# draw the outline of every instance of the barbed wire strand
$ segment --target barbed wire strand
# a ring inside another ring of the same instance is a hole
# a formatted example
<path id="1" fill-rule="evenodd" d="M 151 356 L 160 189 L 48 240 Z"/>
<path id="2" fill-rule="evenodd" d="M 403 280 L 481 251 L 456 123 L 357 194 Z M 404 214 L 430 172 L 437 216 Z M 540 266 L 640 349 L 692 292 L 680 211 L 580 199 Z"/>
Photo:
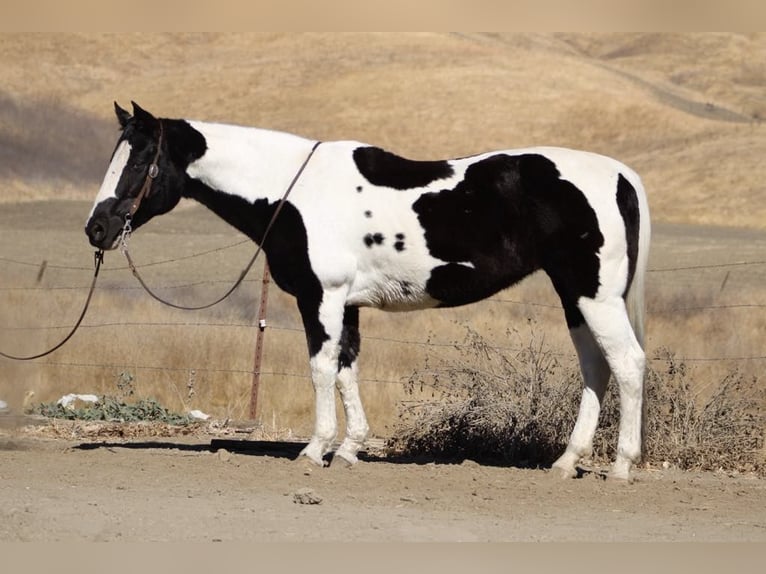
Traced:
<path id="1" fill-rule="evenodd" d="M 235 242 L 186 255 L 147 262 L 136 267 L 142 268 L 174 263 L 225 251 L 246 244 L 252 244 L 251 239 L 243 239 Z M 756 260 L 754 261 L 742 261 L 669 267 L 649 268 L 646 272 L 662 272 L 720 268 L 742 266 L 754 266 L 766 264 L 766 260 Z M 39 267 L 43 261 L 26 261 L 0 256 L 0 262 L 2 262 L 24 266 Z M 89 267 L 84 266 L 53 264 L 47 264 L 48 268 L 63 270 L 83 270 L 90 271 Z M 104 271 L 130 270 L 126 265 L 113 267 L 104 266 Z"/>
<path id="2" fill-rule="evenodd" d="M 84 324 L 81 328 L 88 329 L 115 327 L 138 326 L 226 328 L 254 328 L 253 324 L 225 322 L 216 323 L 204 322 L 104 322 Z M 725 305 L 703 305 L 650 309 L 649 312 L 662 313 L 674 313 L 684 311 L 700 311 L 734 309 L 758 309 L 766 307 L 766 304 L 752 303 L 738 303 Z M 373 336 L 362 336 L 362 340 L 429 347 L 451 347 L 459 349 L 469 345 L 453 342 L 422 341 Z M 742 261 L 725 263 L 648 269 L 649 272 L 663 272 L 763 265 L 766 261 Z M 187 260 L 230 249 L 251 242 L 247 239 L 237 242 L 188 255 L 146 263 L 141 267 L 147 267 Z M 691 362 L 743 361 L 764 360 L 766 356 L 741 356 L 739 357 L 684 357 L 676 359 Z M 561 309 L 560 305 L 501 298 L 488 298 L 487 302 L 557 309 Z M 57 287 L 0 287 L 0 291 L 47 291 L 87 289 L 87 286 L 61 286 Z M 160 289 L 184 289 L 226 282 L 222 280 L 205 280 L 164 286 Z M 20 327 L 6 328 L 5 331 L 38 330 L 48 330 L 70 328 L 64 325 L 47 327 Z M 105 365 L 48 362 L 37 364 L 69 366 L 82 366 L 106 368 L 117 368 L 113 365 Z M 0 256 L 0 262 L 29 266 L 39 268 L 41 263 L 16 260 Z M 72 270 L 84 270 L 89 268 L 73 266 L 46 264 L 47 269 Z M 252 370 L 212 369 L 196 369 L 202 371 L 238 373 L 248 373 L 252 374 Z M 303 328 L 270 325 L 270 329 L 303 333 Z M 189 369 L 151 366 L 140 366 L 140 368 L 156 370 L 177 370 L 184 371 Z M 105 286 L 103 290 L 137 290 L 141 287 Z M 500 351 L 513 351 L 519 349 L 499 347 L 488 347 Z M 248 284 L 262 282 L 262 278 L 247 279 Z M 123 270 L 127 267 L 104 268 L 106 270 Z M 561 356 L 575 356 L 574 353 L 560 353 Z M 262 372 L 263 375 L 278 375 L 279 373 Z M 283 376 L 295 376 L 283 372 Z"/>

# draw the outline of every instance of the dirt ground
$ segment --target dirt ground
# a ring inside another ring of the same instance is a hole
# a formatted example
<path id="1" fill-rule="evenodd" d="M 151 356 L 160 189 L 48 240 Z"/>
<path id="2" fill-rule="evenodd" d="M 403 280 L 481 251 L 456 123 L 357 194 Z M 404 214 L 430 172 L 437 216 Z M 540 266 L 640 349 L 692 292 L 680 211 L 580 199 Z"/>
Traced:
<path id="1" fill-rule="evenodd" d="M 302 444 L 258 442 L 246 436 L 199 434 L 159 438 L 95 436 L 87 439 L 44 438 L 36 428 L 13 425 L 6 414 L 5 428 L 0 431 L 0 540 L 7 541 L 595 541 L 766 541 L 766 481 L 742 475 L 683 472 L 672 469 L 639 469 L 632 484 L 605 481 L 602 468 L 585 469 L 580 479 L 563 481 L 544 470 L 485 466 L 469 460 L 460 463 L 403 461 L 370 448 L 353 468 L 335 465 L 319 469 L 295 458 Z"/>

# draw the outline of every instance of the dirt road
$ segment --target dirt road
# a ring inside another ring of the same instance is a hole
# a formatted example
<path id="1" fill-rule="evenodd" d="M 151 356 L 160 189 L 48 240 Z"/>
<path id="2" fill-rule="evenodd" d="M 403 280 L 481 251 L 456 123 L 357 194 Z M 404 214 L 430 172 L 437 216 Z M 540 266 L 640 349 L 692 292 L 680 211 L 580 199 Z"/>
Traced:
<path id="1" fill-rule="evenodd" d="M 611 483 L 596 469 L 575 480 L 560 481 L 545 471 L 484 466 L 468 460 L 458 464 L 393 461 L 370 452 L 354 467 L 331 466 L 322 469 L 294 460 L 300 445 L 282 445 L 276 449 L 254 442 L 222 450 L 216 437 L 205 434 L 159 438 L 65 440 L 34 437 L 17 429 L 5 429 L 0 436 L 0 541 L 16 541 L 560 541 L 766 541 L 766 481 L 717 473 L 694 473 L 672 470 L 639 470 L 633 484 Z"/>

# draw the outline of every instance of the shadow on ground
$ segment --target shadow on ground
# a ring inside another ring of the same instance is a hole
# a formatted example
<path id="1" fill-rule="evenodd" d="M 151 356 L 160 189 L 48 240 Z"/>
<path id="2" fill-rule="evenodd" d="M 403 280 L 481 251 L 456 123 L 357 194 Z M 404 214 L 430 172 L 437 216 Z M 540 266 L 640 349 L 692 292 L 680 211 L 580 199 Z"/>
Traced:
<path id="1" fill-rule="evenodd" d="M 214 453 L 222 449 L 232 453 L 250 456 L 265 456 L 293 460 L 297 459 L 302 449 L 306 446 L 306 442 L 248 440 L 236 439 L 214 439 L 207 443 L 202 442 L 192 444 L 180 442 L 166 441 L 104 442 L 88 442 L 77 445 L 71 448 L 78 450 L 111 449 L 126 449 L 147 450 L 154 449 L 193 452 L 207 452 Z M 415 455 L 392 453 L 383 449 L 363 450 L 358 453 L 359 460 L 366 462 L 382 462 L 394 464 L 422 465 L 429 464 L 459 465 L 470 462 L 483 466 L 518 468 L 550 469 L 550 465 L 544 466 L 531 466 L 519 463 L 481 458 L 475 459 L 462 456 L 450 456 L 423 454 Z M 595 471 L 578 468 L 578 478 L 591 474 Z M 330 453 L 324 457 L 327 464 L 332 463 L 333 455 Z"/>

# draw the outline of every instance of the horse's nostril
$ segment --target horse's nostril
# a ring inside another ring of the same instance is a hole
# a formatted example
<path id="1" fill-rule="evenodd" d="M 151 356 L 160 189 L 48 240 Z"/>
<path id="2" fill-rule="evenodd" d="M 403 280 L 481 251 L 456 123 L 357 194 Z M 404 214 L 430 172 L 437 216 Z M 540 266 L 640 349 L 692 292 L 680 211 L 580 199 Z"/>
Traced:
<path id="1" fill-rule="evenodd" d="M 98 218 L 90 221 L 86 227 L 86 233 L 88 236 L 91 244 L 96 247 L 102 247 L 104 242 L 107 238 L 108 232 L 108 222 L 102 218 Z"/>
<path id="2" fill-rule="evenodd" d="M 90 230 L 90 235 L 93 240 L 97 242 L 101 242 L 105 238 L 106 234 L 106 229 L 102 223 L 94 222 Z"/>

